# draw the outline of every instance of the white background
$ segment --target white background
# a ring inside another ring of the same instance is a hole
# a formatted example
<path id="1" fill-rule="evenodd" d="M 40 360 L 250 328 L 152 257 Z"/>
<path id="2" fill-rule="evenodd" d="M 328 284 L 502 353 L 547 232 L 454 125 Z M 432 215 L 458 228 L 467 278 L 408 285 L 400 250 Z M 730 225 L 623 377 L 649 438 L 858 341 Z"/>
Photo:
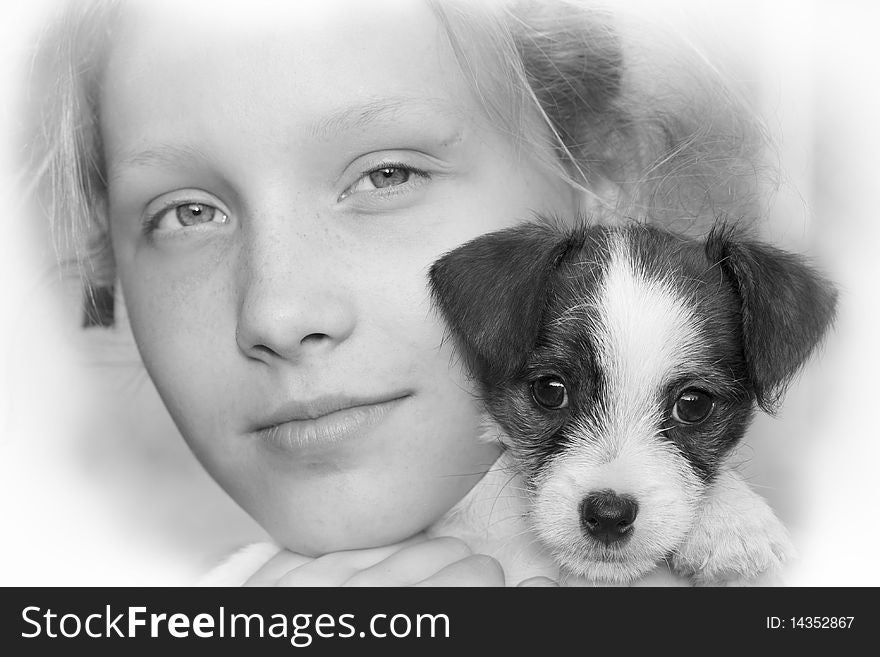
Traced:
<path id="1" fill-rule="evenodd" d="M 880 503 L 880 435 L 875 422 L 880 387 L 877 383 L 880 215 L 877 208 L 880 101 L 878 78 L 880 20 L 870 0 L 835 1 L 683 2 L 652 3 L 656 17 L 687 33 L 752 100 L 776 139 L 786 182 L 773 206 L 766 236 L 783 247 L 809 252 L 841 289 L 839 317 L 834 333 L 790 393 L 778 418 L 759 418 L 739 456 L 745 475 L 768 497 L 791 528 L 801 555 L 787 578 L 792 585 L 880 585 L 876 553 L 878 507 Z M 236 544 L 262 536 L 260 531 L 196 465 L 161 406 L 140 365 L 124 325 L 112 331 L 78 331 L 76 286 L 61 285 L 53 272 L 43 226 L 25 200 L 16 159 L 17 133 L 24 119 L 15 109 L 26 72 L 26 50 L 51 0 L 23 4 L 0 0 L 0 146 L 3 156 L 0 178 L 0 569 L 0 584 L 172 584 L 186 581 Z"/>

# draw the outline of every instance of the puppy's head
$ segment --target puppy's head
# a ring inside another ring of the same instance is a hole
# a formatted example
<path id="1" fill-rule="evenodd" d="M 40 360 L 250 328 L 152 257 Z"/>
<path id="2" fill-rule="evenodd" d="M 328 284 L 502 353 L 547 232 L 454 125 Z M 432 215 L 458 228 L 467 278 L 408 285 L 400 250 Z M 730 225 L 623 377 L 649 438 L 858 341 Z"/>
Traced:
<path id="1" fill-rule="evenodd" d="M 537 532 L 569 571 L 596 579 L 626 582 L 646 572 L 678 546 L 690 528 L 702 493 L 731 449 L 742 437 L 756 404 L 769 410 L 820 339 L 833 317 L 834 295 L 832 288 L 794 256 L 738 236 L 722 226 L 701 243 L 640 224 L 623 228 L 587 227 L 565 230 L 542 224 L 529 224 L 480 237 L 444 256 L 430 270 L 432 291 L 472 372 L 482 388 L 488 413 L 506 430 L 510 450 L 523 474 L 532 498 L 532 521 Z"/>

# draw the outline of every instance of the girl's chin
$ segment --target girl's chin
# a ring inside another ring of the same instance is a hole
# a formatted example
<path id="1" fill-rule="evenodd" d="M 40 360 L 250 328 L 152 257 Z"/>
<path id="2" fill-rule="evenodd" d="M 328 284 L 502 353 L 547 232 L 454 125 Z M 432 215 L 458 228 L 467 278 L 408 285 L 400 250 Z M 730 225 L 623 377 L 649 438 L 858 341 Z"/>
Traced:
<path id="1" fill-rule="evenodd" d="M 323 514 L 301 518 L 286 518 L 284 526 L 266 527 L 276 542 L 290 551 L 307 556 L 315 557 L 334 552 L 361 549 L 391 545 L 405 540 L 428 528 L 444 510 L 438 510 L 437 514 L 424 513 L 427 505 L 423 505 L 419 512 L 401 508 L 386 509 L 380 515 L 375 507 L 365 509 L 361 512 L 351 511 L 341 514 L 328 509 Z"/>
<path id="2" fill-rule="evenodd" d="M 415 531 L 402 530 L 398 532 L 392 531 L 349 531 L 347 527 L 338 532 L 328 532 L 324 535 L 290 536 L 275 539 L 278 544 L 290 551 L 308 557 L 318 557 L 331 553 L 343 551 L 366 549 L 391 545 L 405 540 L 418 533 L 422 528 Z"/>

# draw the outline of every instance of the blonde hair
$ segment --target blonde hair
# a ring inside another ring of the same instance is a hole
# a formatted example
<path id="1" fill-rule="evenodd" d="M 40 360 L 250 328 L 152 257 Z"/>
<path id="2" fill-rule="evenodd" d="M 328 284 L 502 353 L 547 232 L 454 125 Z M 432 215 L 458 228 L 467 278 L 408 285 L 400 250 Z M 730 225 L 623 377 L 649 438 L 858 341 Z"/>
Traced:
<path id="1" fill-rule="evenodd" d="M 460 64 L 491 120 L 545 166 L 593 199 L 593 209 L 691 232 L 705 231 L 719 215 L 737 221 L 758 216 L 757 206 L 768 178 L 762 155 L 767 139 L 754 117 L 717 74 L 683 48 L 663 48 L 674 57 L 659 58 L 639 31 L 609 10 L 574 0 L 497 0 L 489 3 L 460 0 L 427 0 L 443 25 Z M 95 309 L 94 291 L 113 287 L 115 271 L 106 215 L 106 185 L 99 121 L 100 80 L 119 0 L 80 0 L 70 3 L 65 14 L 42 37 L 35 70 L 43 72 L 46 88 L 39 111 L 40 131 L 34 141 L 34 171 L 62 260 L 74 265 L 84 280 L 88 307 Z"/>
<path id="2" fill-rule="evenodd" d="M 38 45 L 32 68 L 32 96 L 38 105 L 34 110 L 36 125 L 29 148 L 36 192 L 49 221 L 54 245 L 59 262 L 66 270 L 72 269 L 82 277 L 85 292 L 86 324 L 112 324 L 112 307 L 109 317 L 102 319 L 99 306 L 106 303 L 106 290 L 114 285 L 115 269 L 106 212 L 106 185 L 102 142 L 99 126 L 99 103 L 100 81 L 117 3 L 113 0 L 95 0 L 90 2 L 69 2 L 63 14 L 38 36 Z"/>

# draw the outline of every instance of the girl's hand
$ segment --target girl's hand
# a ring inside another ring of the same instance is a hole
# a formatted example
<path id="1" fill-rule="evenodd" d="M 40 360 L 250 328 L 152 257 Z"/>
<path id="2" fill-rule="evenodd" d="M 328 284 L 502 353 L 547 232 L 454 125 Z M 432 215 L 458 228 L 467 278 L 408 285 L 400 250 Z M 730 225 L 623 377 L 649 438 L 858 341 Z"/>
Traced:
<path id="1" fill-rule="evenodd" d="M 474 554 L 462 540 L 449 537 L 428 539 L 422 534 L 392 546 L 332 553 L 316 558 L 309 558 L 286 551 L 279 552 L 247 581 L 244 586 L 498 586 L 505 586 L 504 572 L 496 560 L 485 555 Z"/>

